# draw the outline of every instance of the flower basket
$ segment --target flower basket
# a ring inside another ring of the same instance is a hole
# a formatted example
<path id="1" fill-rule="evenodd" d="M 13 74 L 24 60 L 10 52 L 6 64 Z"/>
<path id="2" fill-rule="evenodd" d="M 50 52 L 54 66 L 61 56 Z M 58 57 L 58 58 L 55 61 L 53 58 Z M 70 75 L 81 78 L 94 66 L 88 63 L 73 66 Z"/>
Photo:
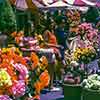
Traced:
<path id="1" fill-rule="evenodd" d="M 82 100 L 99 100 L 100 98 L 100 91 L 89 89 L 83 89 L 82 96 Z"/>
<path id="2" fill-rule="evenodd" d="M 73 85 L 67 84 L 63 84 L 64 92 L 64 100 L 81 100 L 81 97 L 82 89 L 80 85 Z"/>

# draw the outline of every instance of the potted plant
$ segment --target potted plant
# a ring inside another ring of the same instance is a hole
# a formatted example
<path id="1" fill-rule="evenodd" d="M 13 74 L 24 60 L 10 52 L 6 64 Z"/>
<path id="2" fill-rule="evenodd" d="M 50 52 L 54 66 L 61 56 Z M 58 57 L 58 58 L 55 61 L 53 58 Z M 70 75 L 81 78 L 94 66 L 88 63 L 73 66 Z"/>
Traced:
<path id="1" fill-rule="evenodd" d="M 71 62 L 67 67 L 65 73 L 66 71 L 66 74 L 64 78 L 64 86 L 63 84 L 64 88 L 64 99 L 67 100 L 81 100 L 81 95 L 82 89 L 81 85 L 80 85 L 86 75 L 85 71 L 83 66 L 82 66 L 78 63 L 75 61 L 71 61 Z"/>
<path id="2" fill-rule="evenodd" d="M 100 75 L 96 74 L 95 74 L 88 76 L 88 78 L 83 80 L 83 84 L 82 82 L 83 88 L 82 97 L 83 99 L 81 100 L 99 100 L 100 96 Z"/>

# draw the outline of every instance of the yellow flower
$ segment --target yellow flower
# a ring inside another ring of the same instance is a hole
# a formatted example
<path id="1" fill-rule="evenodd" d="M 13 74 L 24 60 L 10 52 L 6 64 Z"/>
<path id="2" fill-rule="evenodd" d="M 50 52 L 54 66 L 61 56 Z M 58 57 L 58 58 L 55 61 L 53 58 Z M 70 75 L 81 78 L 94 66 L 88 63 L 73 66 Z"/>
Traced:
<path id="1" fill-rule="evenodd" d="M 12 84 L 11 78 L 7 72 L 6 69 L 0 69 L 0 87 L 7 86 L 11 86 Z"/>
<path id="2" fill-rule="evenodd" d="M 40 69 L 45 70 L 46 69 L 48 65 L 48 61 L 46 57 L 44 56 L 43 55 L 40 59 Z"/>

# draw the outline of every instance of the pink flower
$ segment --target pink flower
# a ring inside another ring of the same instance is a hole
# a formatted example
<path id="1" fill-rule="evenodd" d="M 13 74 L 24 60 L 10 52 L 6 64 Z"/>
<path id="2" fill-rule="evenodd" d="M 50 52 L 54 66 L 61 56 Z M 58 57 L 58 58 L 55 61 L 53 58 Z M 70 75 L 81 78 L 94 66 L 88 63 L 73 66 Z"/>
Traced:
<path id="1" fill-rule="evenodd" d="M 0 95 L 0 100 L 13 100 L 7 95 Z"/>
<path id="2" fill-rule="evenodd" d="M 26 66 L 21 64 L 15 63 L 17 64 L 13 64 L 14 68 L 19 72 L 19 79 L 21 80 L 25 80 L 28 76 L 28 70 Z"/>
<path id="3" fill-rule="evenodd" d="M 85 23 L 87 22 L 83 23 L 82 24 L 78 26 L 78 35 L 82 37 L 80 38 L 84 38 L 85 41 L 86 39 L 90 41 L 90 43 L 91 41 L 93 45 L 96 41 L 97 43 L 98 34 L 97 36 L 98 31 L 97 30 L 93 28 L 91 23 Z"/>
<path id="4" fill-rule="evenodd" d="M 14 85 L 12 88 L 12 92 L 14 96 L 19 97 L 24 95 L 26 90 L 26 86 L 24 81 L 21 80 L 19 81 L 15 84 Z"/>

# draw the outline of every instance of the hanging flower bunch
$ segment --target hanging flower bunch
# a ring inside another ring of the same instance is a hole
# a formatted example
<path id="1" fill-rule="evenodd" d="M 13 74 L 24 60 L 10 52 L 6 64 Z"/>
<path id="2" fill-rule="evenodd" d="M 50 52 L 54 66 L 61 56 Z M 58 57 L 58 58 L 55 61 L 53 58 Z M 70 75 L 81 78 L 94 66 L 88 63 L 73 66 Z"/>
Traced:
<path id="1" fill-rule="evenodd" d="M 91 23 L 83 23 L 79 25 L 78 28 L 78 35 L 80 35 L 81 39 L 87 39 L 91 42 L 94 42 L 92 41 L 96 42 L 97 40 L 97 35 L 98 31 L 97 30 L 93 28 Z"/>
<path id="2" fill-rule="evenodd" d="M 69 10 L 66 15 L 68 18 L 68 22 L 71 27 L 79 25 L 80 21 L 80 12 L 77 10 Z"/>
<path id="3" fill-rule="evenodd" d="M 76 48 L 76 49 L 73 55 L 74 60 L 82 63 L 82 62 L 86 64 L 92 61 L 96 58 L 96 52 L 94 48 L 92 47 L 87 47 L 85 48 Z"/>
<path id="4" fill-rule="evenodd" d="M 48 62 L 46 58 L 46 57 L 43 56 L 39 59 L 37 55 L 34 53 L 32 53 L 31 56 L 32 66 L 32 70 L 30 72 L 30 76 L 29 87 L 29 91 L 31 92 L 29 92 L 33 97 L 35 99 L 39 99 L 40 92 L 44 87 L 48 86 L 50 78 L 49 77 L 48 71 L 47 70 Z M 31 90 L 36 89 L 33 91 Z"/>

